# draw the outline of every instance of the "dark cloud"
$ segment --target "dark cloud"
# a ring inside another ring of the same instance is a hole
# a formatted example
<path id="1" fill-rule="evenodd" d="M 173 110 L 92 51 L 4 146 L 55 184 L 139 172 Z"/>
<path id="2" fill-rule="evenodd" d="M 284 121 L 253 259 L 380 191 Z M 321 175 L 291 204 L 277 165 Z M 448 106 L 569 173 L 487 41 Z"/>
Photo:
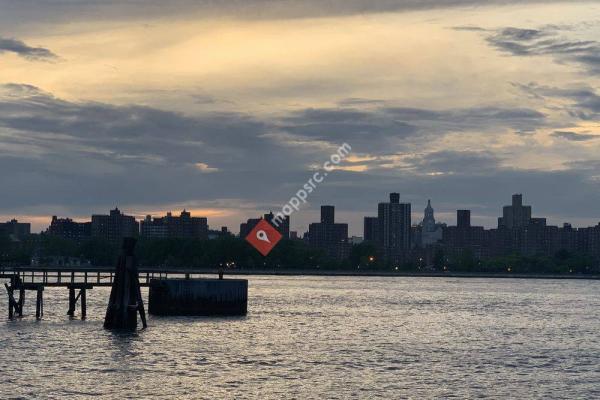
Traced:
<path id="1" fill-rule="evenodd" d="M 337 104 L 342 107 L 364 106 L 373 105 L 381 105 L 385 104 L 386 100 L 376 99 L 354 98 L 349 98 L 339 101 Z"/>
<path id="2" fill-rule="evenodd" d="M 551 136 L 577 142 L 588 141 L 598 139 L 600 138 L 600 135 L 589 134 L 585 134 L 568 131 L 554 131 Z"/>
<path id="3" fill-rule="evenodd" d="M 475 26 L 455 26 L 450 29 L 452 29 L 458 31 L 477 32 L 485 32 L 489 30 L 481 27 Z"/>
<path id="4" fill-rule="evenodd" d="M 414 157 L 410 157 L 404 161 L 410 164 L 410 168 L 421 174 L 440 174 L 444 175 L 455 174 L 467 175 L 478 174 L 486 174 L 499 168 L 499 158 L 495 155 L 488 152 L 460 151 L 441 151 L 426 154 L 421 156 Z"/>
<path id="5" fill-rule="evenodd" d="M 360 153 L 374 152 L 390 154 L 405 150 L 407 145 L 439 138 L 451 132 L 497 132 L 507 129 L 530 132 L 546 124 L 546 115 L 533 109 L 520 108 L 482 107 L 458 109 L 435 110 L 401 107 L 381 106 L 361 109 L 353 108 L 308 109 L 295 112 L 283 118 L 280 129 L 298 136 L 337 143 L 348 142 Z"/>
<path id="6" fill-rule="evenodd" d="M 0 182 L 10 194 L 3 196 L 3 207 L 29 207 L 39 204 L 85 207 L 123 202 L 161 204 L 169 202 L 243 197 L 249 199 L 289 196 L 289 191 L 278 188 L 284 182 L 305 179 L 305 164 L 323 159 L 329 153 L 301 148 L 291 150 L 266 136 L 270 131 L 269 125 L 241 113 L 213 113 L 192 117 L 142 106 L 115 106 L 99 103 L 78 103 L 61 100 L 30 86 L 10 85 L 2 87 L 4 96 L 0 95 L 0 171 Z M 211 174 L 197 166 L 200 162 L 213 169 Z M 277 194 L 278 189 L 286 195 Z"/>
<path id="7" fill-rule="evenodd" d="M 66 20 L 72 21 L 91 20 L 127 20 L 132 21 L 158 17 L 193 16 L 199 18 L 229 17 L 247 19 L 273 19 L 314 18 L 378 13 L 451 8 L 456 7 L 476 7 L 512 4 L 558 3 L 565 0 L 376 0 L 258 0 L 172 0 L 168 2 L 156 0 L 145 0 L 141 9 L 139 0 L 81 0 L 77 1 L 49 0 L 42 2 L 0 0 L 0 26 L 8 28 L 20 28 L 25 23 L 29 25 L 44 23 L 54 23 Z"/>
<path id="8" fill-rule="evenodd" d="M 281 129 L 292 134 L 307 138 L 311 138 L 340 144 L 346 142 L 352 145 L 355 150 L 363 153 L 370 152 L 390 152 L 398 151 L 401 147 L 402 141 L 416 135 L 418 128 L 412 124 L 388 116 L 380 110 L 366 111 L 355 109 L 308 109 L 296 112 L 284 118 Z"/>
<path id="9" fill-rule="evenodd" d="M 0 37 L 0 53 L 7 52 L 16 54 L 28 60 L 41 61 L 45 61 L 57 59 L 57 56 L 48 49 L 40 47 L 32 47 L 19 40 L 10 38 L 4 38 Z"/>
<path id="10" fill-rule="evenodd" d="M 47 212 L 59 208 L 68 214 L 83 215 L 124 204 L 157 208 L 167 204 L 194 203 L 201 207 L 235 199 L 240 207 L 276 208 L 287 201 L 313 173 L 306 167 L 326 161 L 335 145 L 348 141 L 355 152 L 379 156 L 405 154 L 406 168 L 385 168 L 382 160 L 364 162 L 371 168 L 365 172 L 335 171 L 311 198 L 311 207 L 332 201 L 342 210 L 360 213 L 374 211 L 377 202 L 385 199 L 388 191 L 397 190 L 416 206 L 430 196 L 448 209 L 475 202 L 482 205 L 477 214 L 497 215 L 499 204 L 513 192 L 547 193 L 560 186 L 578 193 L 564 204 L 576 204 L 586 211 L 600 199 L 595 186 L 586 181 L 593 171 L 575 166 L 568 172 L 517 171 L 505 168 L 499 155 L 481 151 L 427 151 L 429 145 L 447 133 L 463 129 L 483 134 L 520 125 L 536 126 L 546 124 L 544 115 L 533 110 L 493 108 L 435 110 L 392 107 L 317 109 L 306 109 L 268 120 L 240 113 L 206 113 L 192 116 L 136 105 L 117 106 L 103 103 L 65 101 L 32 86 L 11 84 L 0 86 L 0 183 L 3 190 L 1 213 Z M 424 151 L 415 156 L 404 145 L 411 140 Z M 541 204 L 549 208 L 549 200 L 541 198 Z M 314 138 L 330 146 L 315 145 Z M 301 214 L 294 217 L 298 222 L 304 218 Z M 211 169 L 198 168 L 199 163 Z"/>
<path id="11" fill-rule="evenodd" d="M 541 85 L 534 83 L 527 84 L 513 84 L 520 90 L 532 97 L 543 100 L 550 99 L 559 99 L 568 103 L 564 108 L 568 115 L 575 118 L 588 121 L 600 118 L 600 97 L 593 88 L 589 87 L 560 88 Z"/>
<path id="12" fill-rule="evenodd" d="M 548 55 L 552 56 L 560 62 L 573 63 L 584 66 L 589 71 L 594 74 L 600 74 L 600 42 L 593 40 L 570 39 L 560 35 L 559 28 L 554 26 L 547 26 L 542 29 L 526 29 L 511 27 L 498 30 L 493 34 L 487 37 L 488 43 L 499 50 L 506 53 L 517 56 L 535 56 Z"/>

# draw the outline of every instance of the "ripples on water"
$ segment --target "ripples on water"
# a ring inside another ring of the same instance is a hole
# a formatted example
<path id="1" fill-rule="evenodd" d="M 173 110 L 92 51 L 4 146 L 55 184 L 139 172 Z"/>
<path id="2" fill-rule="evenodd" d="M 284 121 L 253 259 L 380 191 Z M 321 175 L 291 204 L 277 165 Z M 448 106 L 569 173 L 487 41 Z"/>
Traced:
<path id="1" fill-rule="evenodd" d="M 25 319 L 6 321 L 6 295 L 0 295 L 0 398 L 237 398 L 300 398 L 438 398 L 443 397 L 600 398 L 600 281 L 515 280 L 422 278 L 252 277 L 250 281 L 249 315 L 243 318 L 149 318 L 150 328 L 135 335 L 115 334 L 101 329 L 109 290 L 101 287 L 88 292 L 88 321 L 67 318 L 67 289 L 46 289 L 44 321 L 36 322 L 33 292 L 28 293 Z"/>

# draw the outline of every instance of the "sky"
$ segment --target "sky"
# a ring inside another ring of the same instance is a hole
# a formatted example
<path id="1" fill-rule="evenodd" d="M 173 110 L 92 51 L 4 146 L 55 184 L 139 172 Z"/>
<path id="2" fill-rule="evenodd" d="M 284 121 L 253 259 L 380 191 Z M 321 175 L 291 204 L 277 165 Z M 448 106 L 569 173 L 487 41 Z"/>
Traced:
<path id="1" fill-rule="evenodd" d="M 84 0 L 0 1 L 0 221 L 14 218 L 31 222 L 34 232 L 47 228 L 52 214 L 82 220 L 115 207 L 138 217 L 190 210 L 193 215 L 207 216 L 211 227 L 227 226 L 236 233 L 242 220 L 280 209 L 344 142 L 352 146 L 352 153 L 328 175 L 291 219 L 292 230 L 303 232 L 318 218 L 320 204 L 335 204 L 337 221 L 350 223 L 350 234 L 362 236 L 362 217 L 376 215 L 378 202 L 387 201 L 389 192 L 400 192 L 402 201 L 413 203 L 413 224 L 421 220 L 427 199 L 431 199 L 438 221 L 455 224 L 455 209 L 472 209 L 473 223 L 492 227 L 513 193 L 521 193 L 536 215 L 554 224 L 596 225 L 600 220 L 600 2 L 441 0 L 254 0 L 234 1 Z"/>

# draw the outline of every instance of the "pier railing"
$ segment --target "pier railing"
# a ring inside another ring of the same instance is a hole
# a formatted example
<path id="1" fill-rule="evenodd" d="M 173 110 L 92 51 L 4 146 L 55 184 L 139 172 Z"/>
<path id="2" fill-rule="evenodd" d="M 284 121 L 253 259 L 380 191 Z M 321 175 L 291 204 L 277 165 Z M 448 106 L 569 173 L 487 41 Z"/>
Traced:
<path id="1" fill-rule="evenodd" d="M 37 284 L 49 287 L 55 286 L 60 287 L 67 287 L 74 284 L 84 284 L 89 287 L 100 286 L 111 286 L 114 278 L 114 267 L 0 267 L 0 279 L 15 279 L 16 281 L 29 286 Z M 188 279 L 202 275 L 214 273 L 212 270 L 200 270 L 178 269 L 138 268 L 140 285 L 147 287 L 152 279 Z"/>
<path id="2" fill-rule="evenodd" d="M 85 320 L 87 313 L 86 301 L 87 297 L 87 290 L 103 286 L 108 287 L 112 286 L 115 276 L 115 267 L 34 267 L 29 266 L 25 267 L 0 267 L 0 280 L 5 280 L 4 284 L 8 297 L 8 319 L 13 319 L 15 315 L 19 317 L 23 316 L 26 291 L 36 291 L 36 318 L 40 319 L 43 315 L 44 304 L 43 299 L 43 290 L 48 287 L 62 287 L 68 289 L 69 306 L 67 314 L 73 318 L 78 303 L 81 310 L 81 318 Z M 190 270 L 146 268 L 138 268 L 138 277 L 140 286 L 149 286 L 152 279 L 190 279 L 214 272 L 209 270 Z"/>

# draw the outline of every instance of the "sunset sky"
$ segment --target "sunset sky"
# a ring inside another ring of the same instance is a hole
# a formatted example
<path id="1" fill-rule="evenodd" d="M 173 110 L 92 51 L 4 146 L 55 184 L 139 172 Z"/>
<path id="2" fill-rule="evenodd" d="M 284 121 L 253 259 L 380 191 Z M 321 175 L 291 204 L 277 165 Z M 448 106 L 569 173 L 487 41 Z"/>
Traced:
<path id="1" fill-rule="evenodd" d="M 596 225 L 600 219 L 600 2 L 427 0 L 376 0 L 115 1 L 22 1 L 0 0 L 0 221 L 15 217 L 32 222 L 35 231 L 46 228 L 52 214 L 83 219 L 118 206 L 127 213 L 138 216 L 190 209 L 193 214 L 207 216 L 213 229 L 227 224 L 236 233 L 242 220 L 281 208 L 344 141 L 352 146 L 352 155 L 310 196 L 310 203 L 292 217 L 292 229 L 302 232 L 317 219 L 320 204 L 335 204 L 338 220 L 350 223 L 350 234 L 362 235 L 362 217 L 376 214 L 377 205 L 392 191 L 400 192 L 402 200 L 413 204 L 413 224 L 420 220 L 428 198 L 432 200 L 438 220 L 454 224 L 456 208 L 471 208 L 475 223 L 491 227 L 513 193 L 523 192 L 525 202 L 552 224 Z"/>

